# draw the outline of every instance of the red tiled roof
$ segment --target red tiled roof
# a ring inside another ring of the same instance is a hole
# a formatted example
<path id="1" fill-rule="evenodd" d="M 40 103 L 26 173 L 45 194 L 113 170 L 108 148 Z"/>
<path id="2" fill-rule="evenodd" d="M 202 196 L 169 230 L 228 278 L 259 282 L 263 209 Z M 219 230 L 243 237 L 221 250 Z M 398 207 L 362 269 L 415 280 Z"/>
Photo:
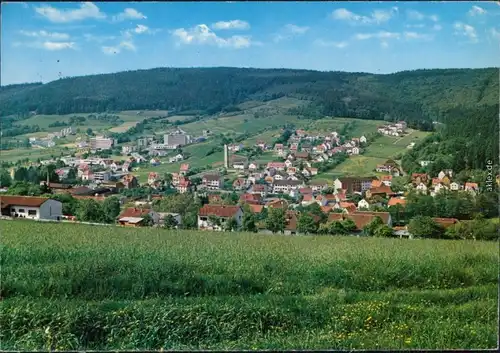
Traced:
<path id="1" fill-rule="evenodd" d="M 250 209 L 252 213 L 260 213 L 264 207 L 263 205 L 249 204 Z"/>
<path id="2" fill-rule="evenodd" d="M 207 174 L 206 173 L 203 177 L 204 180 L 211 181 L 220 181 L 221 177 L 220 175 Z"/>
<path id="3" fill-rule="evenodd" d="M 267 167 L 268 168 L 283 168 L 285 167 L 285 163 L 283 162 L 268 162 Z"/>
<path id="4" fill-rule="evenodd" d="M 477 183 L 467 182 L 465 184 L 465 188 L 469 188 L 478 189 L 478 185 Z"/>
<path id="5" fill-rule="evenodd" d="M 312 189 L 310 188 L 300 188 L 299 191 L 299 193 L 304 194 L 312 194 Z"/>
<path id="6" fill-rule="evenodd" d="M 151 210 L 142 208 L 128 207 L 130 208 L 126 208 L 118 217 L 118 218 L 129 217 L 143 217 L 148 214 L 149 214 Z"/>
<path id="7" fill-rule="evenodd" d="M 434 221 L 440 225 L 445 228 L 447 228 L 459 222 L 459 220 L 454 218 L 433 218 Z"/>
<path id="8" fill-rule="evenodd" d="M 382 181 L 378 180 L 373 180 L 371 184 L 372 189 L 373 188 L 377 188 L 381 186 L 382 185 Z"/>
<path id="9" fill-rule="evenodd" d="M 340 202 L 339 204 L 341 208 L 345 209 L 349 212 L 351 213 L 355 211 L 357 209 L 355 204 L 350 202 Z"/>
<path id="10" fill-rule="evenodd" d="M 428 178 L 428 175 L 425 173 L 413 173 L 411 176 L 412 179 L 419 177 L 426 178 Z"/>
<path id="11" fill-rule="evenodd" d="M 207 204 L 200 208 L 199 213 L 200 216 L 215 216 L 228 218 L 229 217 L 234 217 L 241 208 L 239 207 L 241 206 L 218 205 L 209 205 Z"/>
<path id="12" fill-rule="evenodd" d="M 381 187 L 370 188 L 370 190 L 369 190 L 372 195 L 377 194 L 387 194 L 392 193 L 392 191 L 390 187 L 384 184 L 385 185 L 379 186 Z"/>
<path id="13" fill-rule="evenodd" d="M 27 196 L 11 196 L 5 195 L 7 196 L 0 196 L 0 203 L 2 208 L 12 205 L 15 206 L 38 207 L 39 207 L 46 201 L 50 198 L 33 197 Z"/>
<path id="14" fill-rule="evenodd" d="M 281 199 L 277 199 L 277 200 L 270 201 L 266 204 L 268 207 L 277 208 L 283 208 L 288 206 L 288 202 L 285 200 Z"/>
<path id="15" fill-rule="evenodd" d="M 432 181 L 432 185 L 435 185 L 441 183 L 441 179 L 437 178 L 433 178 Z"/>
<path id="16" fill-rule="evenodd" d="M 321 211 L 325 213 L 329 213 L 333 208 L 330 206 L 321 206 Z"/>
<path id="17" fill-rule="evenodd" d="M 303 201 L 312 201 L 313 199 L 313 198 L 312 194 L 305 194 L 303 197 Z"/>
<path id="18" fill-rule="evenodd" d="M 337 221 L 342 221 L 344 219 L 344 215 L 342 213 L 338 213 L 334 212 L 336 213 L 330 213 L 328 217 L 328 222 Z"/>
<path id="19" fill-rule="evenodd" d="M 406 205 L 406 200 L 404 199 L 393 197 L 388 202 L 388 206 L 394 206 L 398 204 L 402 205 L 402 206 Z"/>
<path id="20" fill-rule="evenodd" d="M 393 177 L 391 176 L 393 175 L 385 175 L 381 177 L 381 180 L 384 181 L 391 181 Z"/>
<path id="21" fill-rule="evenodd" d="M 158 178 L 158 173 L 154 172 L 150 172 L 148 176 L 148 179 L 154 179 Z"/>
<path id="22" fill-rule="evenodd" d="M 181 164 L 180 169 L 180 171 L 188 171 L 189 169 L 189 164 Z"/>
<path id="23" fill-rule="evenodd" d="M 390 214 L 389 212 L 377 212 L 360 211 L 349 214 L 345 217 L 352 219 L 356 225 L 357 229 L 361 230 L 368 224 L 376 217 L 380 217 L 385 224 L 387 224 L 389 220 Z"/>
<path id="24" fill-rule="evenodd" d="M 261 199 L 261 195 L 259 194 L 255 194 L 243 193 L 245 194 L 241 194 L 240 199 L 242 201 L 260 201 Z"/>

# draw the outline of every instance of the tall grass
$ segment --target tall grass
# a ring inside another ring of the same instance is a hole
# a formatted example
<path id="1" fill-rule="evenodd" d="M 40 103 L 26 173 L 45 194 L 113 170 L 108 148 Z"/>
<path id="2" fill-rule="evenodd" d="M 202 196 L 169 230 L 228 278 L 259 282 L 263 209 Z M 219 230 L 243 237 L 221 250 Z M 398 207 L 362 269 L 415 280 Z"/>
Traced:
<path id="1" fill-rule="evenodd" d="M 497 315 L 498 251 L 496 243 L 428 240 L 412 240 L 336 237 L 292 237 L 237 233 L 216 233 L 151 229 L 128 229 L 66 224 L 50 224 L 25 221 L 0 221 L 2 240 L 1 271 L 2 315 L 0 319 L 2 348 L 16 349 L 57 348 L 63 349 L 210 348 L 218 349 L 279 348 L 491 348 L 495 346 L 498 328 Z"/>

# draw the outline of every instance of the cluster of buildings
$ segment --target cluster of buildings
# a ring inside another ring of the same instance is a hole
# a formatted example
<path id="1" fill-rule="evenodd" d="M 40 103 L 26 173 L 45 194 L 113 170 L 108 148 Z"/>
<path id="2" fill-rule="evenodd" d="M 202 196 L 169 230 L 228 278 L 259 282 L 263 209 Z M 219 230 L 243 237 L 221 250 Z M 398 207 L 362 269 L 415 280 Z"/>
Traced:
<path id="1" fill-rule="evenodd" d="M 398 137 L 404 135 L 406 130 L 407 126 L 406 122 L 402 121 L 400 121 L 394 124 L 389 124 L 377 127 L 377 131 L 382 134 L 385 135 L 390 136 L 394 136 Z"/>
<path id="2" fill-rule="evenodd" d="M 48 133 L 47 137 L 43 138 L 31 137 L 29 140 L 30 145 L 33 146 L 45 148 L 50 148 L 55 146 L 56 144 L 53 139 L 63 138 L 69 135 L 74 135 L 75 133 L 74 129 L 71 127 L 66 127 L 57 132 L 52 133 Z"/>
<path id="3" fill-rule="evenodd" d="M 408 186 L 412 187 L 421 194 L 427 194 L 433 196 L 433 197 L 443 190 L 448 190 L 457 192 L 462 191 L 468 192 L 475 196 L 479 191 L 479 187 L 477 183 L 471 182 L 460 183 L 459 181 L 453 180 L 453 171 L 448 169 L 440 171 L 436 177 L 432 177 L 425 173 L 413 173 L 411 176 L 411 184 Z"/>

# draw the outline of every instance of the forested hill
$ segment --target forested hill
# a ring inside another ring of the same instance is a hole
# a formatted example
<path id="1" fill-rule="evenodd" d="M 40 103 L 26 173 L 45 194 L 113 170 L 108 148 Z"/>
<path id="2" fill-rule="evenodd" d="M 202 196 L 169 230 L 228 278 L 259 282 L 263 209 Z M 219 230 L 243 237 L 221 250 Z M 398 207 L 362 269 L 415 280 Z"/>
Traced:
<path id="1" fill-rule="evenodd" d="M 0 89 L 0 116 L 35 110 L 40 114 L 59 114 L 129 110 L 163 109 L 168 110 L 197 110 L 215 112 L 250 99 L 265 100 L 287 95 L 312 100 L 313 111 L 320 114 L 375 119 L 383 118 L 413 120 L 435 120 L 444 112 L 459 105 L 472 109 L 477 106 L 497 103 L 499 86 L 498 69 L 493 68 L 477 69 L 415 70 L 386 75 L 378 75 L 365 73 L 323 72 L 306 70 L 222 68 L 160 68 L 62 79 L 45 84 L 5 86 Z"/>

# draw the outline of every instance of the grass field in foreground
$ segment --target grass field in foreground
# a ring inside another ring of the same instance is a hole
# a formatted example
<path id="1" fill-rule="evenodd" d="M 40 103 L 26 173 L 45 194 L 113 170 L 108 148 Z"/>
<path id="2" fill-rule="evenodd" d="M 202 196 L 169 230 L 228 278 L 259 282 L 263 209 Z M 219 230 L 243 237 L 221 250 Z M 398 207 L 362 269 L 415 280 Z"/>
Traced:
<path id="1" fill-rule="evenodd" d="M 242 233 L 221 233 L 151 229 L 130 229 L 69 224 L 53 224 L 24 221 L 0 221 L 2 232 L 1 333 L 2 349 L 21 350 L 44 349 L 226 349 L 364 349 L 391 348 L 396 349 L 495 348 L 497 343 L 498 323 L 497 311 L 498 243 L 481 242 L 305 236 L 290 237 Z"/>

